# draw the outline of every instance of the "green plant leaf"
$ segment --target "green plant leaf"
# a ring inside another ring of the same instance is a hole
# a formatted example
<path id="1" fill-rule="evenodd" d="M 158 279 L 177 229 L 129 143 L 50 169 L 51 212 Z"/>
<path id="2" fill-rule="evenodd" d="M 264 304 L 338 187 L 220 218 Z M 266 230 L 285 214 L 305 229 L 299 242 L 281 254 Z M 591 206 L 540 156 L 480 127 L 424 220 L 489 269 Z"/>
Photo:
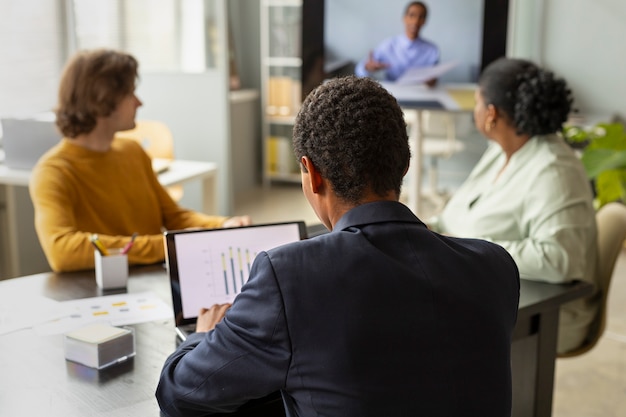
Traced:
<path id="1" fill-rule="evenodd" d="M 617 201 L 623 201 L 626 196 L 626 172 L 621 170 L 609 170 L 601 173 L 597 178 L 595 182 L 596 198 L 599 207 L 600 207 L 610 202 Z"/>
<path id="2" fill-rule="evenodd" d="M 607 149 L 590 149 L 588 148 L 584 151 L 581 159 L 589 178 L 595 178 L 604 171 L 618 169 L 626 169 L 626 151 L 618 151 Z"/>
<path id="3" fill-rule="evenodd" d="M 573 143 L 580 143 L 585 141 L 589 139 L 589 135 L 583 128 L 576 126 L 567 126 L 563 128 L 563 135 L 568 142 Z"/>
<path id="4" fill-rule="evenodd" d="M 618 123 L 613 123 L 609 124 L 605 123 L 598 124 L 587 132 L 591 141 L 588 147 L 589 150 L 601 149 L 622 150 L 626 150 L 626 133 L 622 124 Z"/>

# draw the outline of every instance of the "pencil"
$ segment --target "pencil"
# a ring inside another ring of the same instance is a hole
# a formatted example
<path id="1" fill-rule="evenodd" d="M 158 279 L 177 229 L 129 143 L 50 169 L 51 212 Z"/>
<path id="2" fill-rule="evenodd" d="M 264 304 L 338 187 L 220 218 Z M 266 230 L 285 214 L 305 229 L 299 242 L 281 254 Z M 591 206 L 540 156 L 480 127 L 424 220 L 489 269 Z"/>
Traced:
<path id="1" fill-rule="evenodd" d="M 103 256 L 108 256 L 108 252 L 107 250 L 99 239 L 97 234 L 92 234 L 91 237 L 91 241 L 92 243 L 100 253 Z"/>

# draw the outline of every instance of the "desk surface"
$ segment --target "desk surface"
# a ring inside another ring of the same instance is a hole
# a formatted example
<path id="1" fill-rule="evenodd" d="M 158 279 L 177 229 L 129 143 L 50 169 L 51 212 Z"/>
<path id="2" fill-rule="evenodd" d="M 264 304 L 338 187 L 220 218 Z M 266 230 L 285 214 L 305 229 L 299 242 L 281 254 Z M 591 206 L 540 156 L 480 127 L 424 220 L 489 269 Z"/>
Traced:
<path id="1" fill-rule="evenodd" d="M 0 416 L 36 415 L 72 417 L 97 416 L 159 416 L 159 409 L 154 397 L 154 393 L 161 368 L 167 356 L 175 349 L 176 341 L 172 320 L 135 325 L 136 356 L 125 363 L 100 371 L 64 360 L 63 339 L 61 335 L 37 336 L 32 330 L 23 330 L 0 336 L 0 376 Z M 45 273 L 0 282 L 0 292 L 10 292 L 14 294 L 40 294 L 58 301 L 103 295 L 95 284 L 95 276 L 93 271 L 78 273 L 63 274 Z M 168 280 L 162 265 L 148 267 L 133 268 L 128 285 L 128 292 L 152 291 L 170 304 Z"/>
<path id="2" fill-rule="evenodd" d="M 133 326 L 136 331 L 136 357 L 124 363 L 102 371 L 98 371 L 66 361 L 64 357 L 62 336 L 37 336 L 32 330 L 23 330 L 0 336 L 0 416 L 38 415 L 72 417 L 97 416 L 159 416 L 159 410 L 154 395 L 161 368 L 167 356 L 175 350 L 176 340 L 172 319 L 159 322 L 152 322 Z M 12 279 L 0 282 L 0 292 L 18 297 L 22 294 L 41 295 L 59 301 L 103 295 L 96 285 L 93 271 L 59 274 L 47 273 Z M 557 285 L 523 281 L 521 287 L 520 315 L 526 315 L 545 308 L 554 309 L 562 303 L 586 294 L 591 289 L 589 284 Z M 128 292 L 152 291 L 166 302 L 171 303 L 168 279 L 162 265 L 132 268 L 128 284 Z"/>
<path id="3" fill-rule="evenodd" d="M 216 173 L 217 167 L 216 163 L 211 162 L 193 161 L 175 159 L 171 163 L 168 169 L 158 175 L 159 180 L 163 186 L 175 185 L 198 178 L 202 178 Z M 0 184 L 6 185 L 23 186 L 28 186 L 32 170 L 12 169 L 0 163 Z"/>
<path id="4" fill-rule="evenodd" d="M 593 285 L 580 281 L 565 285 L 558 285 L 542 282 L 538 282 L 525 280 L 521 280 L 521 286 L 518 316 L 518 320 L 522 317 L 527 317 L 550 308 L 557 308 L 561 305 L 570 301 L 583 297 L 592 295 L 593 289 Z"/>
<path id="5" fill-rule="evenodd" d="M 380 84 L 387 89 L 398 101 L 401 107 L 407 109 L 439 110 L 465 112 L 474 110 L 474 92 L 476 88 L 476 84 L 444 84 L 433 87 L 429 87 L 425 85 L 406 85 L 384 82 Z"/>

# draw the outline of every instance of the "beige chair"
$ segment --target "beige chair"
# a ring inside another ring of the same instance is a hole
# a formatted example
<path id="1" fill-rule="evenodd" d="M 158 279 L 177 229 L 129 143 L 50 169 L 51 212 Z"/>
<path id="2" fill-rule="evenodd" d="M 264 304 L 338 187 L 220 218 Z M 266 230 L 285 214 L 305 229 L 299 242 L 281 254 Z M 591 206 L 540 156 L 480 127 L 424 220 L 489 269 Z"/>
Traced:
<path id="1" fill-rule="evenodd" d="M 167 169 L 168 165 L 174 158 L 174 151 L 173 136 L 169 128 L 163 122 L 151 120 L 138 120 L 134 129 L 118 132 L 116 136 L 135 140 L 142 146 L 148 155 L 152 158 L 153 166 L 155 172 L 159 173 Z M 175 186 L 167 187 L 168 192 L 175 201 L 180 201 L 183 195 L 183 187 L 179 185 Z"/>
<path id="2" fill-rule="evenodd" d="M 590 350 L 595 346 L 605 330 L 606 324 L 606 307 L 612 275 L 617 258 L 623 247 L 624 240 L 626 236 L 626 206 L 621 203 L 616 202 L 607 204 L 599 209 L 596 215 L 596 219 L 598 230 L 598 252 L 596 268 L 596 283 L 598 290 L 596 297 L 599 297 L 600 305 L 585 341 L 582 345 L 573 351 L 557 355 L 562 358 L 582 355 Z"/>

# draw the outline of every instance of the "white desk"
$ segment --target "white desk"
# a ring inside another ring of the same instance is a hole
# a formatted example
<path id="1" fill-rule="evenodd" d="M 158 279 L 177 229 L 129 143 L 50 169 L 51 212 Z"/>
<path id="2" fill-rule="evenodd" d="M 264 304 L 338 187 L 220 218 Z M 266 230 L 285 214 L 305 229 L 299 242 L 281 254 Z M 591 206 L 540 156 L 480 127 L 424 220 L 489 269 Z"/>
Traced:
<path id="1" fill-rule="evenodd" d="M 218 212 L 217 177 L 217 164 L 212 162 L 206 162 L 183 160 L 174 160 L 169 167 L 169 169 L 163 172 L 158 175 L 159 182 L 164 186 L 178 185 L 195 180 L 202 180 L 202 212 L 206 214 L 215 214 Z"/>
<path id="2" fill-rule="evenodd" d="M 18 170 L 9 168 L 4 165 L 0 165 L 0 279 L 41 272 L 49 270 L 34 229 L 34 211 L 28 193 L 28 186 L 31 174 L 31 170 Z M 181 160 L 173 160 L 168 170 L 158 175 L 160 183 L 165 186 L 177 185 L 196 180 L 202 181 L 202 212 L 209 214 L 217 214 L 217 164 L 210 162 L 205 162 Z"/>
<path id="3" fill-rule="evenodd" d="M 429 110 L 435 110 L 453 112 L 473 112 L 473 93 L 476 88 L 476 84 L 446 84 L 431 88 L 424 85 L 400 85 L 392 83 L 381 83 L 397 100 L 404 112 L 406 121 L 414 126 L 409 130 L 409 141 L 412 152 L 410 167 L 407 175 L 409 179 L 408 196 L 408 207 L 417 215 L 421 215 L 422 181 L 422 140 L 423 136 L 422 123 L 422 111 Z"/>

